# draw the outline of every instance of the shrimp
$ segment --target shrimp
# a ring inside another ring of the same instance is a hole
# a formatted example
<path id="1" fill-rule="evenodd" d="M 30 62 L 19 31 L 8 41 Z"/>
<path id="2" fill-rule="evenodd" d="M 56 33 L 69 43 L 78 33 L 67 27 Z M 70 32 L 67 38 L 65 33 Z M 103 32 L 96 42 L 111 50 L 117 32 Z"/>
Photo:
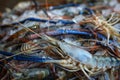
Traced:
<path id="1" fill-rule="evenodd" d="M 57 52 L 57 50 L 55 50 L 57 54 L 58 52 L 60 50 L 62 52 L 58 54 L 62 54 L 61 55 L 65 54 L 65 57 L 63 59 L 59 60 L 55 60 L 55 62 L 54 61 L 54 60 L 51 62 L 55 63 L 59 64 L 64 69 L 71 72 L 75 72 L 81 70 L 82 70 L 84 74 L 85 74 L 88 79 L 92 79 L 90 77 L 91 74 L 95 74 L 93 73 L 95 72 L 99 73 L 101 71 L 105 71 L 110 68 L 115 67 L 119 67 L 120 65 L 120 59 L 112 57 L 106 56 L 105 57 L 101 56 L 97 56 L 93 55 L 89 52 L 86 50 L 71 44 L 57 40 L 48 36 L 44 34 L 42 34 L 40 35 L 28 28 L 24 28 L 26 29 L 36 34 L 37 34 L 37 36 L 46 41 L 51 45 L 55 46 L 60 49 Z"/>
<path id="2" fill-rule="evenodd" d="M 63 60 L 61 60 L 59 64 L 63 67 L 68 71 L 73 72 L 77 71 L 82 70 L 89 79 L 90 79 L 90 76 L 89 75 L 94 75 L 92 74 L 98 73 L 102 71 L 105 71 L 114 67 L 119 67 L 120 65 L 120 59 L 113 57 L 107 56 L 103 56 L 93 55 L 89 52 L 88 51 L 73 45 L 63 42 L 56 40 L 46 35 L 44 35 L 44 38 L 42 34 L 42 37 L 46 40 L 50 41 L 51 42 L 55 45 L 55 44 L 60 47 L 61 51 L 62 50 L 65 54 L 66 52 L 67 58 Z M 90 73 L 88 76 L 87 72 Z"/>
<path id="3" fill-rule="evenodd" d="M 61 47 L 59 47 L 63 49 L 62 50 L 66 52 L 70 58 L 67 59 L 69 60 L 64 61 L 69 63 L 65 64 L 67 63 L 63 64 L 60 65 L 68 69 L 65 70 L 72 71 L 72 72 L 75 71 L 82 70 L 89 79 L 91 78 L 88 76 L 91 75 L 95 74 L 94 75 L 103 71 L 105 71 L 109 69 L 115 68 L 116 67 L 120 67 L 120 59 L 108 56 L 99 56 L 93 55 L 87 51 L 83 49 L 81 49 L 77 47 L 73 46 L 75 47 L 61 43 L 59 43 Z M 89 75 L 88 74 L 86 73 L 89 73 Z"/>
<path id="4" fill-rule="evenodd" d="M 30 41 L 26 43 L 24 43 L 22 44 L 19 51 L 27 54 L 28 53 L 33 53 L 35 50 L 40 49 L 42 49 L 38 46 L 39 45 Z M 16 52 L 15 51 L 15 53 L 16 53 Z"/>
<path id="5" fill-rule="evenodd" d="M 98 28 L 105 30 L 104 32 L 103 30 L 104 34 L 108 35 L 107 36 L 107 42 L 109 45 L 109 41 L 110 37 L 116 36 L 118 40 L 120 40 L 119 36 L 120 38 L 120 34 L 117 32 L 120 31 L 120 30 L 117 29 L 112 26 L 120 20 L 120 19 L 117 18 L 113 19 L 112 15 L 111 18 L 107 21 L 102 18 L 104 17 L 99 17 L 95 15 L 94 14 L 92 18 L 87 18 L 85 21 L 87 24 L 89 22 L 95 24 L 94 28 L 95 27 Z M 84 23 L 84 21 L 82 22 Z M 111 22 L 111 23 L 110 24 L 110 22 Z"/>

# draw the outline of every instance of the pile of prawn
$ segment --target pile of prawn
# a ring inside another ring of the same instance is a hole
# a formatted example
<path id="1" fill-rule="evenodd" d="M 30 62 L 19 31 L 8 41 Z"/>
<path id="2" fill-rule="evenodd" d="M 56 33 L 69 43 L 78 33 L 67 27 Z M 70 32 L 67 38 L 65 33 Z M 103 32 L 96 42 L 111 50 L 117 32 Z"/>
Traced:
<path id="1" fill-rule="evenodd" d="M 8 80 L 65 80 L 119 80 L 120 78 L 120 37 L 120 32 L 119 28 L 120 22 L 120 13 L 114 9 L 111 5 L 102 7 L 102 6 L 98 7 L 97 2 L 93 3 L 93 6 L 84 3 L 80 3 L 83 1 L 76 0 L 71 3 L 61 5 L 57 6 L 52 6 L 52 4 L 41 4 L 33 0 L 33 2 L 24 2 L 20 3 L 12 10 L 7 11 L 7 12 L 2 14 L 3 20 L 0 26 L 0 72 L 0 79 L 3 80 L 7 79 Z M 102 11 L 106 11 L 106 15 L 103 14 Z M 110 13 L 107 13 L 107 9 L 111 11 Z M 110 3 L 101 3 L 105 5 Z M 100 8 L 99 10 L 96 8 Z"/>

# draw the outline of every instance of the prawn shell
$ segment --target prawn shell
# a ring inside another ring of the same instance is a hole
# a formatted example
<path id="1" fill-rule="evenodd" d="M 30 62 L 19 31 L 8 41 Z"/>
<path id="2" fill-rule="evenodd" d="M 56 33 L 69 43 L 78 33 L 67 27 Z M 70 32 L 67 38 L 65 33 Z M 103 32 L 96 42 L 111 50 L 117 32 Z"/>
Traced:
<path id="1" fill-rule="evenodd" d="M 81 63 L 86 64 L 92 59 L 92 55 L 87 51 L 78 47 L 70 45 L 66 43 L 58 42 L 58 44 L 62 50 L 75 60 L 79 61 Z"/>

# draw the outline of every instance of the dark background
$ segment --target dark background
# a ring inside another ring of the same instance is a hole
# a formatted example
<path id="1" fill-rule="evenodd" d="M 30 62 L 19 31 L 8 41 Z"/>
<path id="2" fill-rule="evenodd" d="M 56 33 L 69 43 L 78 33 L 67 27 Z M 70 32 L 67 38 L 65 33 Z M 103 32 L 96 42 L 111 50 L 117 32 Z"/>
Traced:
<path id="1" fill-rule="evenodd" d="M 0 0 L 0 12 L 4 12 L 5 10 L 5 8 L 11 8 L 11 9 L 18 3 L 22 1 L 33 1 L 31 0 Z M 62 4 L 67 2 L 67 0 L 47 0 L 49 4 L 50 3 L 58 5 L 56 4 Z M 41 3 L 45 3 L 46 0 L 35 0 L 38 1 Z M 88 1 L 94 1 L 92 2 L 97 1 L 98 0 L 83 0 L 82 0 L 83 2 Z M 118 0 L 119 1 L 120 3 L 120 0 Z M 73 1 L 74 1 L 75 0 L 73 0 Z M 101 1 L 99 0 L 98 1 Z"/>
<path id="2" fill-rule="evenodd" d="M 31 0 L 0 0 L 0 12 L 4 12 L 5 11 L 5 7 L 6 9 L 7 7 L 12 9 L 15 5 L 21 1 L 33 1 Z M 65 2 L 67 0 L 47 0 L 49 4 L 50 3 L 55 4 L 60 4 Z M 45 3 L 46 0 L 35 0 L 40 2 L 42 3 Z"/>

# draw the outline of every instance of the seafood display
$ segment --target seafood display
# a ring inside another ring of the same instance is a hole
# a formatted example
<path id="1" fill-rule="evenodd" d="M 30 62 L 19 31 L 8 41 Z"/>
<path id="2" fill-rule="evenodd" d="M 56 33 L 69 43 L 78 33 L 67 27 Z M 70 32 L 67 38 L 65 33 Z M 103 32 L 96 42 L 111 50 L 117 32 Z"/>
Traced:
<path id="1" fill-rule="evenodd" d="M 86 1 L 78 0 L 66 0 L 64 4 L 51 4 L 46 0 L 44 4 L 36 0 L 31 1 L 27 1 L 18 3 L 13 9 L 8 10 L 1 15 L 2 19 L 0 26 L 0 80 L 120 80 L 120 11 L 119 7 L 120 5 L 119 0 L 99 0 L 101 1 L 93 0 L 84 0 Z"/>

